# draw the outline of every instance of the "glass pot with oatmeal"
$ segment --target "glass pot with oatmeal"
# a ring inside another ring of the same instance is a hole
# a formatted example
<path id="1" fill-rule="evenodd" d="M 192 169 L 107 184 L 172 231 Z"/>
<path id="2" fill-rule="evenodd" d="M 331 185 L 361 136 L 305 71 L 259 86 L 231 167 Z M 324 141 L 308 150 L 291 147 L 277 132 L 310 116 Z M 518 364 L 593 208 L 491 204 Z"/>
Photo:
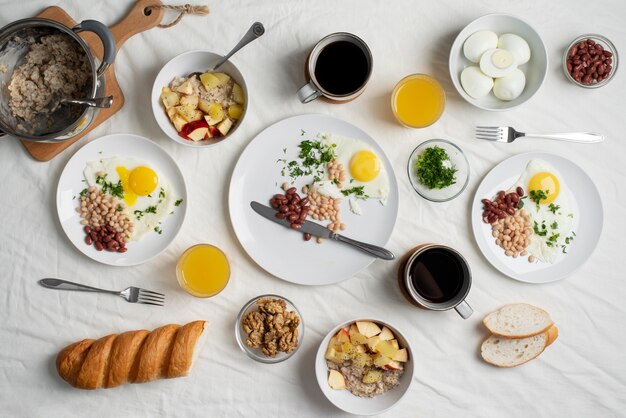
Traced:
<path id="1" fill-rule="evenodd" d="M 105 25 L 93 20 L 86 20 L 71 28 L 49 19 L 31 18 L 14 22 L 0 29 L 0 85 L 7 87 L 0 89 L 0 136 L 6 134 L 37 142 L 60 142 L 75 136 L 87 127 L 95 117 L 98 109 L 84 105 L 60 104 L 62 99 L 92 99 L 104 94 L 104 72 L 114 62 L 116 51 L 114 37 Z M 103 58 L 101 64 L 86 43 L 78 34 L 84 31 L 93 32 L 101 39 L 104 49 Z"/>

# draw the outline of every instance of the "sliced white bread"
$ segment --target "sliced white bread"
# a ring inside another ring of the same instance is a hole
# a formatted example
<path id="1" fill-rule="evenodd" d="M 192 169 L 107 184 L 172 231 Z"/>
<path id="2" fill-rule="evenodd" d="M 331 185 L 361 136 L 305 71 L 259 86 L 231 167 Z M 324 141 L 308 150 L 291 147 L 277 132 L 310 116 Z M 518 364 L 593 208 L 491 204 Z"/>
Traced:
<path id="1" fill-rule="evenodd" d="M 548 313 L 543 309 L 524 303 L 517 303 L 504 306 L 498 310 L 489 314 L 483 319 L 483 323 L 492 334 L 512 338 L 524 338 L 541 334 L 548 330 L 554 324 Z"/>
<path id="2" fill-rule="evenodd" d="M 556 326 L 552 326 L 548 331 L 534 336 L 524 338 L 514 339 L 493 335 L 483 342 L 481 349 L 481 355 L 485 361 L 498 367 L 509 368 L 521 365 L 539 356 L 558 336 L 558 330 Z"/>

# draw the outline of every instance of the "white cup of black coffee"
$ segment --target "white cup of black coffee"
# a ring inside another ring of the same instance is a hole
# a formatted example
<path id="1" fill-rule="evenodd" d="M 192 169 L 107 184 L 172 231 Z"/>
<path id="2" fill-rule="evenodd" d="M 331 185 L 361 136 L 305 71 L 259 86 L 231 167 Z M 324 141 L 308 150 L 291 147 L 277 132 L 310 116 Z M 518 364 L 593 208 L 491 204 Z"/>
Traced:
<path id="1" fill-rule="evenodd" d="M 349 33 L 341 32 L 328 35 L 318 42 L 310 53 L 306 63 L 306 70 L 308 82 L 298 90 L 298 96 L 301 102 L 307 103 L 321 97 L 332 103 L 343 103 L 352 100 L 360 95 L 364 90 L 372 72 L 372 54 L 365 42 L 355 35 Z"/>
<path id="2" fill-rule="evenodd" d="M 441 311 L 454 308 L 465 320 L 474 312 L 465 299 L 471 287 L 472 278 L 468 264 L 464 257 L 457 251 L 447 246 L 435 244 L 427 244 L 416 249 L 406 262 L 403 274 L 403 284 L 407 295 L 413 303 L 427 309 Z"/>

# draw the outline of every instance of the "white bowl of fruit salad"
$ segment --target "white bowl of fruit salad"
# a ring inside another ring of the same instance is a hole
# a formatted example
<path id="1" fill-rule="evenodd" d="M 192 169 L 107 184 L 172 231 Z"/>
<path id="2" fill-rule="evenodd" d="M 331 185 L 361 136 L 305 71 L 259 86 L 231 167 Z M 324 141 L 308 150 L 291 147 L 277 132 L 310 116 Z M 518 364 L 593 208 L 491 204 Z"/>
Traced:
<path id="1" fill-rule="evenodd" d="M 248 99 L 248 91 L 242 75 L 232 62 L 228 61 L 215 71 L 207 71 L 223 57 L 218 54 L 203 50 L 192 50 L 176 56 L 163 67 L 155 79 L 151 95 L 152 108 L 156 121 L 165 134 L 175 141 L 184 145 L 195 147 L 214 146 L 233 134 L 242 122 L 246 114 Z"/>
<path id="2" fill-rule="evenodd" d="M 414 376 L 413 355 L 407 340 L 395 327 L 384 321 L 373 319 L 359 319 L 345 322 L 332 330 L 323 340 L 317 352 L 315 370 L 318 383 L 325 396 L 337 407 L 349 413 L 360 415 L 372 415 L 379 414 L 393 407 L 407 392 Z"/>

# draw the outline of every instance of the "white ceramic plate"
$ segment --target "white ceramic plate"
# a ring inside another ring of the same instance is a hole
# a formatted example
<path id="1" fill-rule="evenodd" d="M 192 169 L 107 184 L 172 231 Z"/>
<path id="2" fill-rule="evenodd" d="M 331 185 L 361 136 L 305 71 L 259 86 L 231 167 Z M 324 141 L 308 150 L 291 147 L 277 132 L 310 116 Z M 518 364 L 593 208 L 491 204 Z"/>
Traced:
<path id="1" fill-rule="evenodd" d="M 196 142 L 180 137 L 167 115 L 160 97 L 163 87 L 168 86 L 174 78 L 186 76 L 194 72 L 201 72 L 213 67 L 215 63 L 224 57 L 220 55 L 206 50 L 191 50 L 178 55 L 165 64 L 158 74 L 154 82 L 151 95 L 151 103 L 154 116 L 162 131 L 171 139 L 183 145 L 198 148 L 209 148 L 221 143 L 232 136 L 243 122 L 247 111 L 249 99 L 247 87 L 242 74 L 230 60 L 226 62 L 216 71 L 228 74 L 242 87 L 246 99 L 242 116 L 225 137 Z"/>
<path id="2" fill-rule="evenodd" d="M 347 199 L 343 199 L 341 207 L 342 221 L 348 226 L 342 234 L 354 239 L 381 246 L 385 245 L 391 235 L 396 220 L 398 208 L 398 188 L 392 166 L 379 145 L 362 130 L 344 121 L 326 115 L 300 115 L 283 120 L 267 128 L 255 137 L 241 155 L 232 175 L 229 193 L 229 206 L 231 221 L 237 237 L 250 257 L 268 272 L 284 280 L 303 285 L 320 285 L 336 283 L 350 278 L 373 262 L 374 258 L 344 244 L 327 240 L 321 244 L 304 241 L 302 235 L 264 218 L 252 210 L 249 203 L 254 200 L 269 206 L 269 201 L 276 193 L 280 193 L 282 183 L 290 179 L 281 176 L 282 163 L 276 161 L 285 158 L 289 160 L 297 158 L 298 145 L 302 140 L 313 138 L 319 133 L 333 133 L 362 140 L 372 147 L 381 158 L 389 175 L 390 191 L 387 206 L 382 206 L 378 200 L 358 201 L 363 213 L 360 217 L 349 211 Z M 299 189 L 307 182 L 302 178 L 294 183 Z"/>
<path id="3" fill-rule="evenodd" d="M 471 219 L 474 237 L 482 253 L 493 266 L 505 275 L 520 281 L 532 283 L 545 283 L 560 280 L 574 273 L 590 257 L 598 242 L 602 231 L 603 221 L 603 211 L 600 195 L 590 177 L 579 167 L 567 159 L 553 154 L 543 153 L 525 153 L 506 159 L 490 171 L 482 181 L 477 190 L 472 204 Z M 571 210 L 574 214 L 574 229 L 576 237 L 567 250 L 567 254 L 560 253 L 554 264 L 537 262 L 529 263 L 526 257 L 511 258 L 504 255 L 504 251 L 495 244 L 490 225 L 482 221 L 483 204 L 480 199 L 491 198 L 500 190 L 505 190 L 511 187 L 532 159 L 539 159 L 547 161 L 560 173 L 562 182 L 569 189 Z"/>
<path id="4" fill-rule="evenodd" d="M 503 14 L 488 14 L 477 19 L 468 24 L 459 34 L 452 45 L 449 57 L 449 69 L 452 81 L 456 89 L 464 99 L 475 106 L 485 110 L 496 111 L 508 110 L 518 106 L 530 99 L 540 88 L 546 76 L 548 65 L 548 58 L 545 46 L 541 38 L 535 29 L 524 21 L 514 16 Z M 495 97 L 492 92 L 483 98 L 475 99 L 467 94 L 460 83 L 460 75 L 465 67 L 478 65 L 466 59 L 463 53 L 463 45 L 468 37 L 479 30 L 489 30 L 494 32 L 499 36 L 506 33 L 511 33 L 521 36 L 529 45 L 531 56 L 529 62 L 519 67 L 524 73 L 526 77 L 526 84 L 521 96 L 511 101 L 502 101 Z"/>
<path id="5" fill-rule="evenodd" d="M 393 326 L 383 321 L 375 319 L 355 319 L 346 322 L 334 328 L 322 341 L 316 354 L 315 367 L 316 378 L 321 390 L 328 400 L 337 407 L 349 413 L 359 415 L 373 415 L 380 414 L 390 409 L 401 400 L 410 388 L 414 375 L 414 362 L 415 358 L 407 339 Z M 396 337 L 400 346 L 407 349 L 408 355 L 408 362 L 404 363 L 404 372 L 400 379 L 400 384 L 387 392 L 372 398 L 359 398 L 347 390 L 335 390 L 330 387 L 327 382 L 329 371 L 325 358 L 326 349 L 331 338 L 336 335 L 340 328 L 348 326 L 357 321 L 371 321 L 376 323 L 380 326 L 384 325 L 390 329 Z"/>
<path id="6" fill-rule="evenodd" d="M 56 205 L 60 223 L 66 235 L 78 250 L 94 260 L 106 264 L 117 266 L 130 266 L 143 263 L 156 256 L 168 247 L 181 229 L 187 208 L 187 192 L 183 176 L 179 168 L 167 152 L 151 140 L 131 134 L 114 134 L 97 139 L 85 145 L 72 156 L 62 172 L 57 188 Z M 140 241 L 127 243 L 128 251 L 124 253 L 97 251 L 93 245 L 89 246 L 84 242 L 85 235 L 79 214 L 75 211 L 79 204 L 79 194 L 85 187 L 83 172 L 87 162 L 115 156 L 131 156 L 148 162 L 158 175 L 167 178 L 178 197 L 184 200 L 181 205 L 175 208 L 174 213 L 165 218 L 161 226 L 163 233 L 159 234 L 150 232 Z"/>

